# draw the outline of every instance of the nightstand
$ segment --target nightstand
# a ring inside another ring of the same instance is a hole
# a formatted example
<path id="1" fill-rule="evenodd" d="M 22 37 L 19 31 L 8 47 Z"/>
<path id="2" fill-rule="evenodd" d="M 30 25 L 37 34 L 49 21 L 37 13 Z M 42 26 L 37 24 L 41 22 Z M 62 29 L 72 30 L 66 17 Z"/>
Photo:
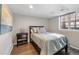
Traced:
<path id="1" fill-rule="evenodd" d="M 23 44 L 27 43 L 28 39 L 28 33 L 18 33 L 16 34 L 17 38 L 17 46 Z"/>

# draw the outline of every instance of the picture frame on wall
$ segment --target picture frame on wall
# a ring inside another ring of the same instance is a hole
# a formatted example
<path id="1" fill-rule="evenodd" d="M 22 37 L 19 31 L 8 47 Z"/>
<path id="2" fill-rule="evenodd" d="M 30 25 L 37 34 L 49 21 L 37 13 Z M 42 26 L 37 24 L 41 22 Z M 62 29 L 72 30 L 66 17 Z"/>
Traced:
<path id="1" fill-rule="evenodd" d="M 0 18 L 0 34 L 4 34 L 5 33 L 13 31 L 12 30 L 12 18 L 9 11 L 8 7 L 5 5 L 1 5 L 0 9 L 1 9 L 0 15 L 1 13 Z"/>

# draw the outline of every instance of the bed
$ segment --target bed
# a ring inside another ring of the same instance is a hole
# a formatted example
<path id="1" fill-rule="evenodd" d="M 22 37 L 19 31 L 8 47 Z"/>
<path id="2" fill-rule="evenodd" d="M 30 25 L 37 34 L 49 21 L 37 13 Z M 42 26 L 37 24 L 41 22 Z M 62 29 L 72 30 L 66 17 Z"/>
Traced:
<path id="1" fill-rule="evenodd" d="M 40 55 L 55 55 L 62 50 L 65 49 L 65 53 L 69 52 L 68 51 L 68 41 L 67 37 L 61 34 L 55 33 L 51 33 L 44 30 L 46 30 L 44 26 L 29 26 L 29 37 L 31 42 L 37 51 Z M 41 31 L 41 29 L 42 29 L 42 30 Z"/>

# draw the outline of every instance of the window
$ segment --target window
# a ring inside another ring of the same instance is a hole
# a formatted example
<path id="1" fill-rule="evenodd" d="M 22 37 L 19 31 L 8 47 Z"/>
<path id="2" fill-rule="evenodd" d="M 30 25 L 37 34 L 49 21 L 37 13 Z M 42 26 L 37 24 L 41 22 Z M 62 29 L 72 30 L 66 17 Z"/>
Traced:
<path id="1" fill-rule="evenodd" d="M 60 21 L 59 20 L 60 24 L 60 29 L 72 29 L 79 30 L 79 13 L 73 12 L 71 13 L 70 13 L 63 15 L 59 17 Z"/>

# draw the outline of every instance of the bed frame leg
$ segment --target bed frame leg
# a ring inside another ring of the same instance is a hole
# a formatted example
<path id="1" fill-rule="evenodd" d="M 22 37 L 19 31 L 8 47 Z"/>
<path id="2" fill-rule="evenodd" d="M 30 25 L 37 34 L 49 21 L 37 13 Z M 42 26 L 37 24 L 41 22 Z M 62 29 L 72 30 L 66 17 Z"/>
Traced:
<path id="1" fill-rule="evenodd" d="M 65 53 L 68 54 L 68 45 L 66 45 L 65 49 Z"/>

